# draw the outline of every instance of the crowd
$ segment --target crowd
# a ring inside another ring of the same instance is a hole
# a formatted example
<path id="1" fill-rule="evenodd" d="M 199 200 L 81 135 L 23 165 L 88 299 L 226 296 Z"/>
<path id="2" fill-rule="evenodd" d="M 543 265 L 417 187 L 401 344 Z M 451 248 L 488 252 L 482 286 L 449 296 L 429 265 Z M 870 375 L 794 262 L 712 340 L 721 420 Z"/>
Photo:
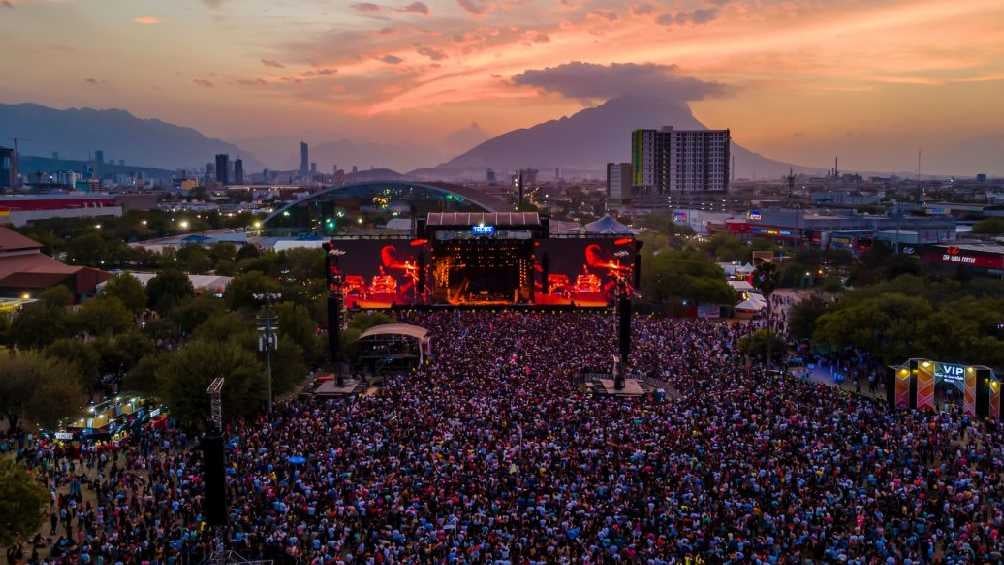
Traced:
<path id="1" fill-rule="evenodd" d="M 247 557 L 311 563 L 672 563 L 692 558 L 710 562 L 800 563 L 804 561 L 863 563 L 1000 562 L 1004 516 L 1004 453 L 998 425 L 967 419 L 955 411 L 938 414 L 892 413 L 874 400 L 777 374 L 745 370 L 736 346 L 748 327 L 717 322 L 635 318 L 632 373 L 665 386 L 670 394 L 631 399 L 592 395 L 578 385 L 581 370 L 608 367 L 616 348 L 614 318 L 600 313 L 454 312 L 412 314 L 410 321 L 430 329 L 435 356 L 416 372 L 389 378 L 377 393 L 344 400 L 295 400 L 277 406 L 270 420 L 234 421 L 227 424 L 229 524 L 218 536 L 202 523 L 201 454 L 180 430 L 150 431 L 134 436 L 121 454 L 84 453 L 78 461 L 26 445 L 17 456 L 45 476 L 53 494 L 53 527 L 41 533 L 24 559 L 65 563 L 194 563 L 223 545 Z"/>

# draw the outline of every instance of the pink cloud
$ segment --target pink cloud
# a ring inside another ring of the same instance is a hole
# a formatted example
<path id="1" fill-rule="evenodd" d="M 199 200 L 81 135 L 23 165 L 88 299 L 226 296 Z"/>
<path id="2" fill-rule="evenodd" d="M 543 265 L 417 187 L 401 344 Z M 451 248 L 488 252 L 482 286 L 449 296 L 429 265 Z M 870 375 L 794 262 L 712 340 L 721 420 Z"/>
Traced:
<path id="1" fill-rule="evenodd" d="M 193 79 L 193 83 L 198 86 L 206 88 L 213 88 L 214 84 L 210 81 L 205 79 L 197 78 Z"/>
<path id="2" fill-rule="evenodd" d="M 138 16 L 133 19 L 134 23 L 145 25 L 153 25 L 161 23 L 160 19 L 154 16 Z"/>

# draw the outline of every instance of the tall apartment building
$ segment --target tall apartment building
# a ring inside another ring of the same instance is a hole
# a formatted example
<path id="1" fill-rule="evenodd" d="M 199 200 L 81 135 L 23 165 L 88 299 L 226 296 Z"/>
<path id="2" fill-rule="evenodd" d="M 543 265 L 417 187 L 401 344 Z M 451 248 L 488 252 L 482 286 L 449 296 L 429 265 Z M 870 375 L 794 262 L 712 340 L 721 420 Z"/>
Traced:
<path id="1" fill-rule="evenodd" d="M 607 163 L 607 198 L 609 202 L 614 202 L 618 203 L 630 198 L 633 181 L 633 168 L 631 163 Z"/>
<path id="2" fill-rule="evenodd" d="M 222 185 L 226 185 L 230 184 L 230 178 L 229 174 L 230 170 L 229 154 L 217 154 L 215 157 L 215 171 L 216 181 Z"/>
<path id="3" fill-rule="evenodd" d="M 645 192 L 661 194 L 669 192 L 728 192 L 730 177 L 730 155 L 731 141 L 730 130 L 676 130 L 671 127 L 665 127 L 660 130 L 635 130 L 632 135 L 632 184 Z"/>
<path id="4" fill-rule="evenodd" d="M 300 143 L 300 160 L 299 173 L 301 177 L 306 177 L 309 173 L 309 151 L 308 144 L 302 141 Z"/>
<path id="5" fill-rule="evenodd" d="M 17 180 L 17 156 L 13 148 L 4 147 L 0 147 L 0 188 L 15 188 Z"/>
<path id="6" fill-rule="evenodd" d="M 234 177 L 235 183 L 239 185 L 243 185 L 245 181 L 243 166 L 243 161 L 238 157 L 234 162 Z"/>

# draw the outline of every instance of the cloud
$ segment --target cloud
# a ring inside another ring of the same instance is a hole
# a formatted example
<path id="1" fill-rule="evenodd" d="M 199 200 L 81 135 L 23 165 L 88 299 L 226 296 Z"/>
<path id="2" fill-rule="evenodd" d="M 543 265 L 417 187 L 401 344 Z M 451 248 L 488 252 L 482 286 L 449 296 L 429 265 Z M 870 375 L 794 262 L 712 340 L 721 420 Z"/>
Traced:
<path id="1" fill-rule="evenodd" d="M 85 83 L 92 85 L 97 85 L 101 82 L 97 79 L 92 77 L 88 77 L 83 79 Z"/>
<path id="2" fill-rule="evenodd" d="M 198 86 L 206 88 L 213 88 L 214 84 L 210 81 L 205 79 L 193 78 L 193 83 Z"/>
<path id="3" fill-rule="evenodd" d="M 256 79 L 241 79 L 237 80 L 237 83 L 244 86 L 263 86 L 268 84 L 268 82 L 260 77 Z"/>
<path id="4" fill-rule="evenodd" d="M 708 97 L 727 93 L 730 89 L 725 85 L 679 74 L 676 65 L 621 63 L 614 63 L 608 66 L 581 62 L 572 62 L 554 67 L 525 71 L 512 77 L 512 82 L 517 85 L 535 87 L 545 91 L 559 94 L 567 98 L 587 100 L 610 99 L 626 95 L 648 95 L 683 101 L 701 100 Z"/>
<path id="5" fill-rule="evenodd" d="M 202 0 L 205 5 L 211 9 L 220 9 L 225 1 L 226 0 Z"/>
<path id="6" fill-rule="evenodd" d="M 402 8 L 401 8 L 396 11 L 407 13 L 418 13 L 428 15 L 429 11 L 428 7 L 423 2 L 419 1 L 415 1 Z"/>
<path id="7" fill-rule="evenodd" d="M 448 58 L 447 54 L 441 50 L 435 48 L 424 46 L 420 46 L 416 49 L 418 53 L 434 61 L 439 61 Z"/>
<path id="8" fill-rule="evenodd" d="M 671 25 L 681 25 L 689 23 L 696 25 L 701 25 L 709 22 L 717 18 L 720 11 L 716 8 L 701 8 L 690 12 L 682 11 L 674 13 L 665 13 L 661 15 L 656 19 L 657 23 L 668 26 Z"/>
<path id="9" fill-rule="evenodd" d="M 133 21 L 138 24 L 145 25 L 153 25 L 161 23 L 160 19 L 154 16 L 137 16 Z"/>
<path id="10" fill-rule="evenodd" d="M 651 4 L 644 3 L 636 5 L 632 8 L 632 12 L 636 15 L 643 15 L 652 13 L 655 9 Z"/>
<path id="11" fill-rule="evenodd" d="M 457 0 L 458 5 L 465 10 L 474 14 L 483 14 L 489 10 L 491 4 L 486 0 Z"/>
<path id="12" fill-rule="evenodd" d="M 395 65 L 403 62 L 403 59 L 394 55 L 386 55 L 378 59 L 385 63 Z"/>
<path id="13" fill-rule="evenodd" d="M 15 7 L 12 1 L 10 0 L 4 0 L 0 1 L 0 6 L 7 8 L 12 9 Z"/>
<path id="14" fill-rule="evenodd" d="M 360 12 L 369 13 L 373 13 L 378 12 L 382 9 L 379 5 L 369 2 L 358 2 L 351 4 L 352 9 Z"/>
<path id="15" fill-rule="evenodd" d="M 261 59 L 261 63 L 267 67 L 282 69 L 286 66 L 275 60 L 269 59 L 265 59 Z"/>

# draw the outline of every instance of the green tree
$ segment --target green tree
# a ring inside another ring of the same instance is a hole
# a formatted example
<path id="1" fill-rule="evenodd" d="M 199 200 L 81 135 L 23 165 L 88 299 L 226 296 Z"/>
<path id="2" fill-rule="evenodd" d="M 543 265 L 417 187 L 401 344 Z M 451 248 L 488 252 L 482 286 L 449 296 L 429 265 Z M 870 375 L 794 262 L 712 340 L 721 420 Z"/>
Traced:
<path id="1" fill-rule="evenodd" d="M 134 330 L 108 338 L 103 338 L 96 341 L 95 346 L 100 355 L 100 370 L 102 375 L 111 375 L 117 378 L 125 376 L 143 358 L 154 353 L 156 348 L 152 340 L 138 331 Z"/>
<path id="2" fill-rule="evenodd" d="M 210 404 L 205 389 L 213 379 L 221 377 L 225 379 L 225 385 L 222 393 L 224 418 L 229 419 L 253 415 L 261 411 L 266 395 L 266 384 L 263 367 L 254 355 L 233 341 L 221 343 L 193 340 L 168 357 L 156 373 L 160 396 L 168 405 L 172 414 L 182 427 L 191 430 L 205 429 Z"/>
<path id="3" fill-rule="evenodd" d="M 225 310 L 223 300 L 208 294 L 204 294 L 186 302 L 173 310 L 170 315 L 171 322 L 176 326 L 178 333 L 182 336 L 189 336 L 202 324 L 212 318 L 222 315 Z"/>
<path id="4" fill-rule="evenodd" d="M 995 235 L 1004 234 L 1004 218 L 995 217 L 985 219 L 978 222 L 973 226 L 973 232 L 979 234 L 986 234 Z"/>
<path id="5" fill-rule="evenodd" d="M 817 319 L 814 341 L 836 348 L 852 346 L 866 352 L 887 363 L 900 362 L 909 357 L 923 353 L 919 350 L 920 332 L 923 324 L 932 313 L 932 307 L 924 298 L 896 293 L 887 293 L 873 298 L 838 303 L 833 310 Z"/>
<path id="6" fill-rule="evenodd" d="M 237 248 L 234 244 L 227 242 L 216 242 L 208 250 L 209 256 L 215 266 L 224 260 L 232 263 L 236 262 L 237 256 Z"/>
<path id="7" fill-rule="evenodd" d="M 306 358 L 312 361 L 317 361 L 322 354 L 321 349 L 321 340 L 316 331 L 316 325 L 313 321 L 307 308 L 301 305 L 288 302 L 284 302 L 275 306 L 274 310 L 279 326 L 280 335 L 289 338 L 301 348 Z"/>
<path id="8" fill-rule="evenodd" d="M 175 260 L 179 268 L 183 271 L 188 273 L 203 274 L 212 269 L 214 263 L 209 252 L 201 246 L 197 245 L 187 245 L 180 248 L 175 254 Z"/>
<path id="9" fill-rule="evenodd" d="M 792 306 L 788 316 L 789 324 L 789 328 L 792 335 L 798 339 L 811 339 L 814 331 L 817 320 L 828 311 L 829 305 L 821 295 L 814 294 L 797 303 Z"/>
<path id="10" fill-rule="evenodd" d="M 688 301 L 696 303 L 734 305 L 736 300 L 735 293 L 726 281 L 724 273 L 720 267 L 700 252 L 685 250 L 664 250 L 658 253 L 646 253 L 643 257 L 642 280 L 643 298 L 650 303 L 668 303 L 678 301 Z"/>
<path id="11" fill-rule="evenodd" d="M 72 317 L 71 324 L 78 332 L 93 336 L 118 334 L 134 328 L 136 324 L 134 314 L 117 298 L 103 295 L 83 304 Z"/>
<path id="12" fill-rule="evenodd" d="M 280 291 L 280 285 L 276 280 L 259 271 L 250 271 L 235 277 L 224 293 L 224 299 L 229 309 L 234 310 L 245 308 L 257 309 L 262 302 L 253 296 L 257 293 L 276 293 Z"/>
<path id="13" fill-rule="evenodd" d="M 751 255 L 751 247 L 740 241 L 734 236 L 726 232 L 719 232 L 710 237 L 704 245 L 704 251 L 714 258 L 719 261 L 741 261 L 746 262 L 750 261 Z"/>
<path id="14" fill-rule="evenodd" d="M 325 256 L 322 249 L 295 248 L 283 252 L 283 257 L 285 264 L 286 276 L 297 281 L 306 281 L 310 279 L 325 279 Z"/>
<path id="15" fill-rule="evenodd" d="M 156 378 L 157 373 L 166 363 L 173 353 L 159 351 L 142 357 L 126 374 L 122 383 L 122 390 L 131 391 L 150 396 L 159 396 L 161 391 Z"/>
<path id="16" fill-rule="evenodd" d="M 786 352 L 786 343 L 778 334 L 766 329 L 762 329 L 742 338 L 738 343 L 739 351 L 749 356 L 754 359 L 762 362 L 770 356 L 772 362 L 778 362 L 783 360 Z"/>
<path id="17" fill-rule="evenodd" d="M 41 528 L 43 517 L 49 501 L 49 495 L 45 488 L 27 472 L 25 468 L 10 458 L 0 459 L 0 546 L 9 546 L 30 537 Z"/>
<path id="18" fill-rule="evenodd" d="M 58 285 L 49 288 L 39 294 L 37 298 L 43 302 L 50 306 L 64 308 L 74 304 L 74 294 L 70 289 L 63 285 Z"/>
<path id="19" fill-rule="evenodd" d="M 17 431 L 23 419 L 44 427 L 54 427 L 60 419 L 78 413 L 84 401 L 76 366 L 32 352 L 20 352 L 15 354 L 0 356 L 0 414 L 6 417 L 10 428 Z"/>
<path id="20" fill-rule="evenodd" d="M 147 304 L 161 314 L 166 314 L 187 300 L 194 296 L 194 289 L 187 275 L 177 270 L 164 270 L 150 280 L 146 285 Z"/>
<path id="21" fill-rule="evenodd" d="M 120 273 L 111 278 L 104 287 L 103 296 L 107 296 L 116 298 L 131 312 L 135 315 L 141 314 L 146 306 L 147 299 L 145 289 L 140 281 L 127 273 Z"/>
<path id="22" fill-rule="evenodd" d="M 276 348 L 272 353 L 272 371 L 273 395 L 278 396 L 290 391 L 305 378 L 307 371 L 304 351 L 294 340 L 287 336 L 281 335 Z"/>
<path id="23" fill-rule="evenodd" d="M 86 390 L 95 388 L 99 382 L 101 375 L 101 354 L 93 343 L 73 338 L 61 338 L 56 340 L 45 349 L 45 355 L 53 359 L 58 359 L 75 366 L 80 377 L 80 384 Z"/>
<path id="24" fill-rule="evenodd" d="M 36 302 L 23 307 L 13 321 L 10 331 L 13 343 L 20 348 L 36 349 L 45 347 L 60 337 L 67 337 L 70 333 L 68 316 L 65 308 L 61 306 L 55 306 L 42 302 Z"/>

